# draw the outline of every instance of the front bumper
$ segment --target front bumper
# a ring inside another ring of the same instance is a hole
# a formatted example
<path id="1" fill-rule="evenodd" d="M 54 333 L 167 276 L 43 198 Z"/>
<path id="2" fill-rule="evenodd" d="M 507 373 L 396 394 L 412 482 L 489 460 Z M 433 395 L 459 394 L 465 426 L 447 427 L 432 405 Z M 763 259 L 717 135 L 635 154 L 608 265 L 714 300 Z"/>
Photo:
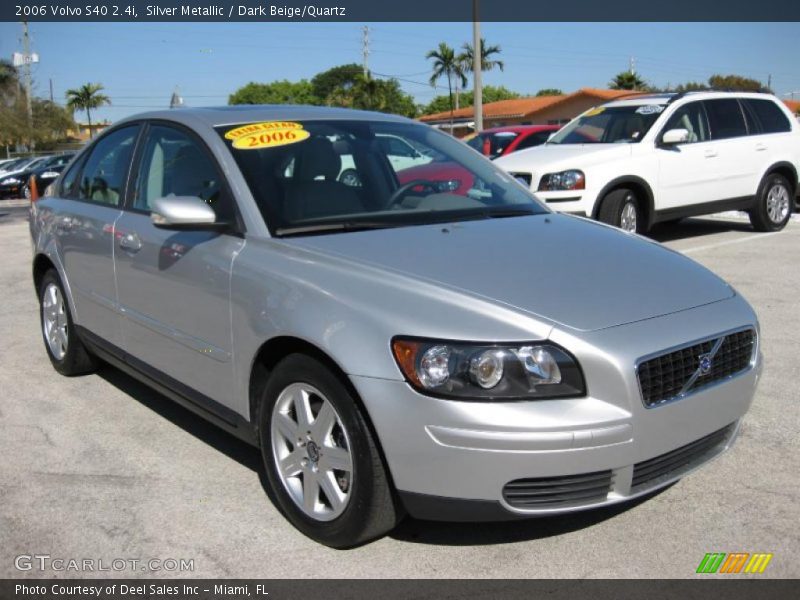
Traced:
<path id="1" fill-rule="evenodd" d="M 363 377 L 351 377 L 378 433 L 395 485 L 412 517 L 448 520 L 492 520 L 570 512 L 626 501 L 667 485 L 727 450 L 737 435 L 739 422 L 752 402 L 763 364 L 758 350 L 752 367 L 722 384 L 704 389 L 680 400 L 653 408 L 643 406 L 635 373 L 636 358 L 741 325 L 755 325 L 754 314 L 740 297 L 656 319 L 580 335 L 580 339 L 556 330 L 551 338 L 577 355 L 586 376 L 589 395 L 585 398 L 496 403 L 443 400 L 421 395 L 404 382 Z M 608 473 L 608 487 L 601 494 L 568 493 L 556 502 L 521 506 L 509 501 L 507 483 L 531 480 L 535 490 L 554 477 L 552 485 L 562 487 L 564 475 L 583 492 L 598 477 L 603 480 Z M 705 438 L 711 441 L 694 454 L 685 449 Z M 634 478 L 634 468 L 654 473 L 652 478 Z M 652 462 L 664 466 L 653 470 Z M 599 348 L 614 348 L 611 354 Z"/>

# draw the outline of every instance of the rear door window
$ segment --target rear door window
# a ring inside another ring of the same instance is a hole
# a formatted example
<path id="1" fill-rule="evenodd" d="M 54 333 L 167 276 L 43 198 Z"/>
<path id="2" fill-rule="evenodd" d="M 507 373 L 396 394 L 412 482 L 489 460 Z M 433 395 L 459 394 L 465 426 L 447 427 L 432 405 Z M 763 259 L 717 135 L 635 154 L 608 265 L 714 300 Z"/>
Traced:
<path id="1" fill-rule="evenodd" d="M 708 116 L 712 138 L 718 140 L 739 137 L 747 135 L 747 128 L 742 110 L 737 99 L 730 98 L 722 99 L 706 100 L 705 104 Z"/>
<path id="2" fill-rule="evenodd" d="M 119 206 L 122 198 L 136 138 L 140 127 L 136 125 L 116 130 L 98 141 L 87 160 L 82 172 L 78 197 L 87 201 L 114 206 Z"/>

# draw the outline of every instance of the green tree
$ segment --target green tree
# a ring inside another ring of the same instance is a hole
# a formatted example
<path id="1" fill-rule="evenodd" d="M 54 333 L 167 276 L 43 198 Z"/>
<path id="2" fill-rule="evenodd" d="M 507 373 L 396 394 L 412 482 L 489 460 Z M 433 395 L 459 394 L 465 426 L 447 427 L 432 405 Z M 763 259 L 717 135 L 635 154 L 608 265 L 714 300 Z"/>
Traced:
<path id="1" fill-rule="evenodd" d="M 314 96 L 320 100 L 324 100 L 328 98 L 334 90 L 341 88 L 345 89 L 354 85 L 358 77 L 363 75 L 363 67 L 355 63 L 340 65 L 319 73 L 311 79 L 311 90 Z"/>
<path id="2" fill-rule="evenodd" d="M 486 40 L 481 37 L 481 67 L 482 71 L 490 71 L 498 67 L 502 72 L 504 69 L 504 61 L 492 59 L 492 56 L 501 54 L 501 47 L 498 45 L 487 45 Z M 474 63 L 474 49 L 471 44 L 465 43 L 462 47 L 464 51 L 463 55 L 468 66 L 467 72 L 472 72 Z"/>
<path id="3" fill-rule="evenodd" d="M 91 119 L 91 111 L 96 109 L 104 105 L 111 104 L 110 98 L 106 95 L 101 93 L 104 88 L 101 84 L 86 83 L 79 88 L 67 90 L 66 94 L 67 102 L 67 108 L 73 111 L 78 110 L 82 110 L 86 112 L 89 127 L 90 137 L 92 136 Z"/>
<path id="4" fill-rule="evenodd" d="M 716 89 L 739 91 L 770 91 L 760 81 L 753 79 L 733 74 L 725 75 L 714 74 L 708 80 L 709 87 Z"/>
<path id="5" fill-rule="evenodd" d="M 426 59 L 433 60 L 433 67 L 432 74 L 429 81 L 432 86 L 435 86 L 437 81 L 443 77 L 447 78 L 448 86 L 449 108 L 452 114 L 453 108 L 453 78 L 458 76 L 463 86 L 466 86 L 467 80 L 463 72 L 461 59 L 455 53 L 452 47 L 441 41 L 438 48 L 430 51 L 426 55 Z"/>
<path id="6" fill-rule="evenodd" d="M 303 79 L 297 82 L 291 82 L 287 80 L 281 80 L 268 83 L 259 83 L 251 82 L 240 88 L 230 95 L 228 101 L 228 105 L 245 104 L 305 104 L 318 105 L 322 103 L 320 99 L 313 94 L 311 82 Z"/>
<path id="7" fill-rule="evenodd" d="M 18 72 L 11 62 L 5 59 L 0 59 L 0 95 L 4 103 L 9 99 L 14 97 L 18 94 L 19 86 Z"/>
<path id="8" fill-rule="evenodd" d="M 690 81 L 683 84 L 679 84 L 679 85 L 675 87 L 675 91 L 678 92 L 693 91 L 704 90 L 708 88 L 708 86 L 702 83 L 693 81 Z"/>
<path id="9" fill-rule="evenodd" d="M 33 140 L 37 149 L 46 150 L 54 148 L 57 143 L 67 138 L 67 131 L 77 128 L 70 110 L 46 99 L 38 98 L 33 98 L 32 102 L 33 128 Z"/>
<path id="10" fill-rule="evenodd" d="M 489 103 L 504 100 L 520 98 L 521 95 L 502 86 L 492 86 L 488 85 L 483 87 L 483 103 Z M 421 114 L 431 114 L 445 112 L 449 109 L 448 97 L 440 95 L 433 98 L 431 102 L 421 108 Z M 472 106 L 474 102 L 472 90 L 462 94 L 462 107 L 467 107 Z"/>
<path id="11" fill-rule="evenodd" d="M 545 88 L 540 90 L 536 93 L 536 97 L 551 96 L 557 96 L 564 95 L 563 90 L 556 88 Z"/>
<path id="12" fill-rule="evenodd" d="M 631 71 L 623 71 L 616 75 L 609 84 L 610 89 L 621 90 L 640 90 L 645 91 L 649 89 L 648 84 L 635 73 Z"/>
<path id="13" fill-rule="evenodd" d="M 350 85 L 346 84 L 332 90 L 326 99 L 326 105 L 391 113 L 411 117 L 416 116 L 416 106 L 411 96 L 404 93 L 396 79 L 381 80 L 359 74 Z"/>

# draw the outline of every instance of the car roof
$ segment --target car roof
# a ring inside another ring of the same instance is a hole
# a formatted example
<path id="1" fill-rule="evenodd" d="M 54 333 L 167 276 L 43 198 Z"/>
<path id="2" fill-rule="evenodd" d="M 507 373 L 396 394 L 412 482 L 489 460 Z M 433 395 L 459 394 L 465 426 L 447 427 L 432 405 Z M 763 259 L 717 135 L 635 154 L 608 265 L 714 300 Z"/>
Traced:
<path id="1" fill-rule="evenodd" d="M 163 119 L 177 122 L 192 126 L 202 125 L 214 127 L 252 122 L 270 121 L 346 120 L 376 121 L 406 123 L 419 123 L 403 117 L 376 112 L 339 108 L 299 105 L 234 105 L 234 106 L 170 109 L 141 113 L 123 119 L 120 123 L 143 119 Z"/>

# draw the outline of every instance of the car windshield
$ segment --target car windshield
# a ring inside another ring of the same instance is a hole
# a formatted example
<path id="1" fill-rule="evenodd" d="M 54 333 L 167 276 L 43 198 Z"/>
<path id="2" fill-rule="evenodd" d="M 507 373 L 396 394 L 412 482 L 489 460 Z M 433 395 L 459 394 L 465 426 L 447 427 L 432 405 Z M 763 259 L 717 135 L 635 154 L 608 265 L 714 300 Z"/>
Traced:
<path id="1" fill-rule="evenodd" d="M 377 121 L 316 120 L 299 122 L 257 122 L 216 127 L 234 156 L 273 235 L 299 235 L 537 214 L 548 212 L 531 194 L 505 173 L 452 137 L 425 125 Z"/>
<path id="2" fill-rule="evenodd" d="M 485 132 L 475 136 L 467 142 L 472 148 L 493 159 L 503 154 L 506 149 L 519 135 L 519 133 L 510 131 L 502 132 Z"/>
<path id="3" fill-rule="evenodd" d="M 546 143 L 550 144 L 581 144 L 604 143 L 638 143 L 646 134 L 665 107 L 657 104 L 644 104 L 606 107 L 602 106 L 591 109 L 567 125 Z"/>

